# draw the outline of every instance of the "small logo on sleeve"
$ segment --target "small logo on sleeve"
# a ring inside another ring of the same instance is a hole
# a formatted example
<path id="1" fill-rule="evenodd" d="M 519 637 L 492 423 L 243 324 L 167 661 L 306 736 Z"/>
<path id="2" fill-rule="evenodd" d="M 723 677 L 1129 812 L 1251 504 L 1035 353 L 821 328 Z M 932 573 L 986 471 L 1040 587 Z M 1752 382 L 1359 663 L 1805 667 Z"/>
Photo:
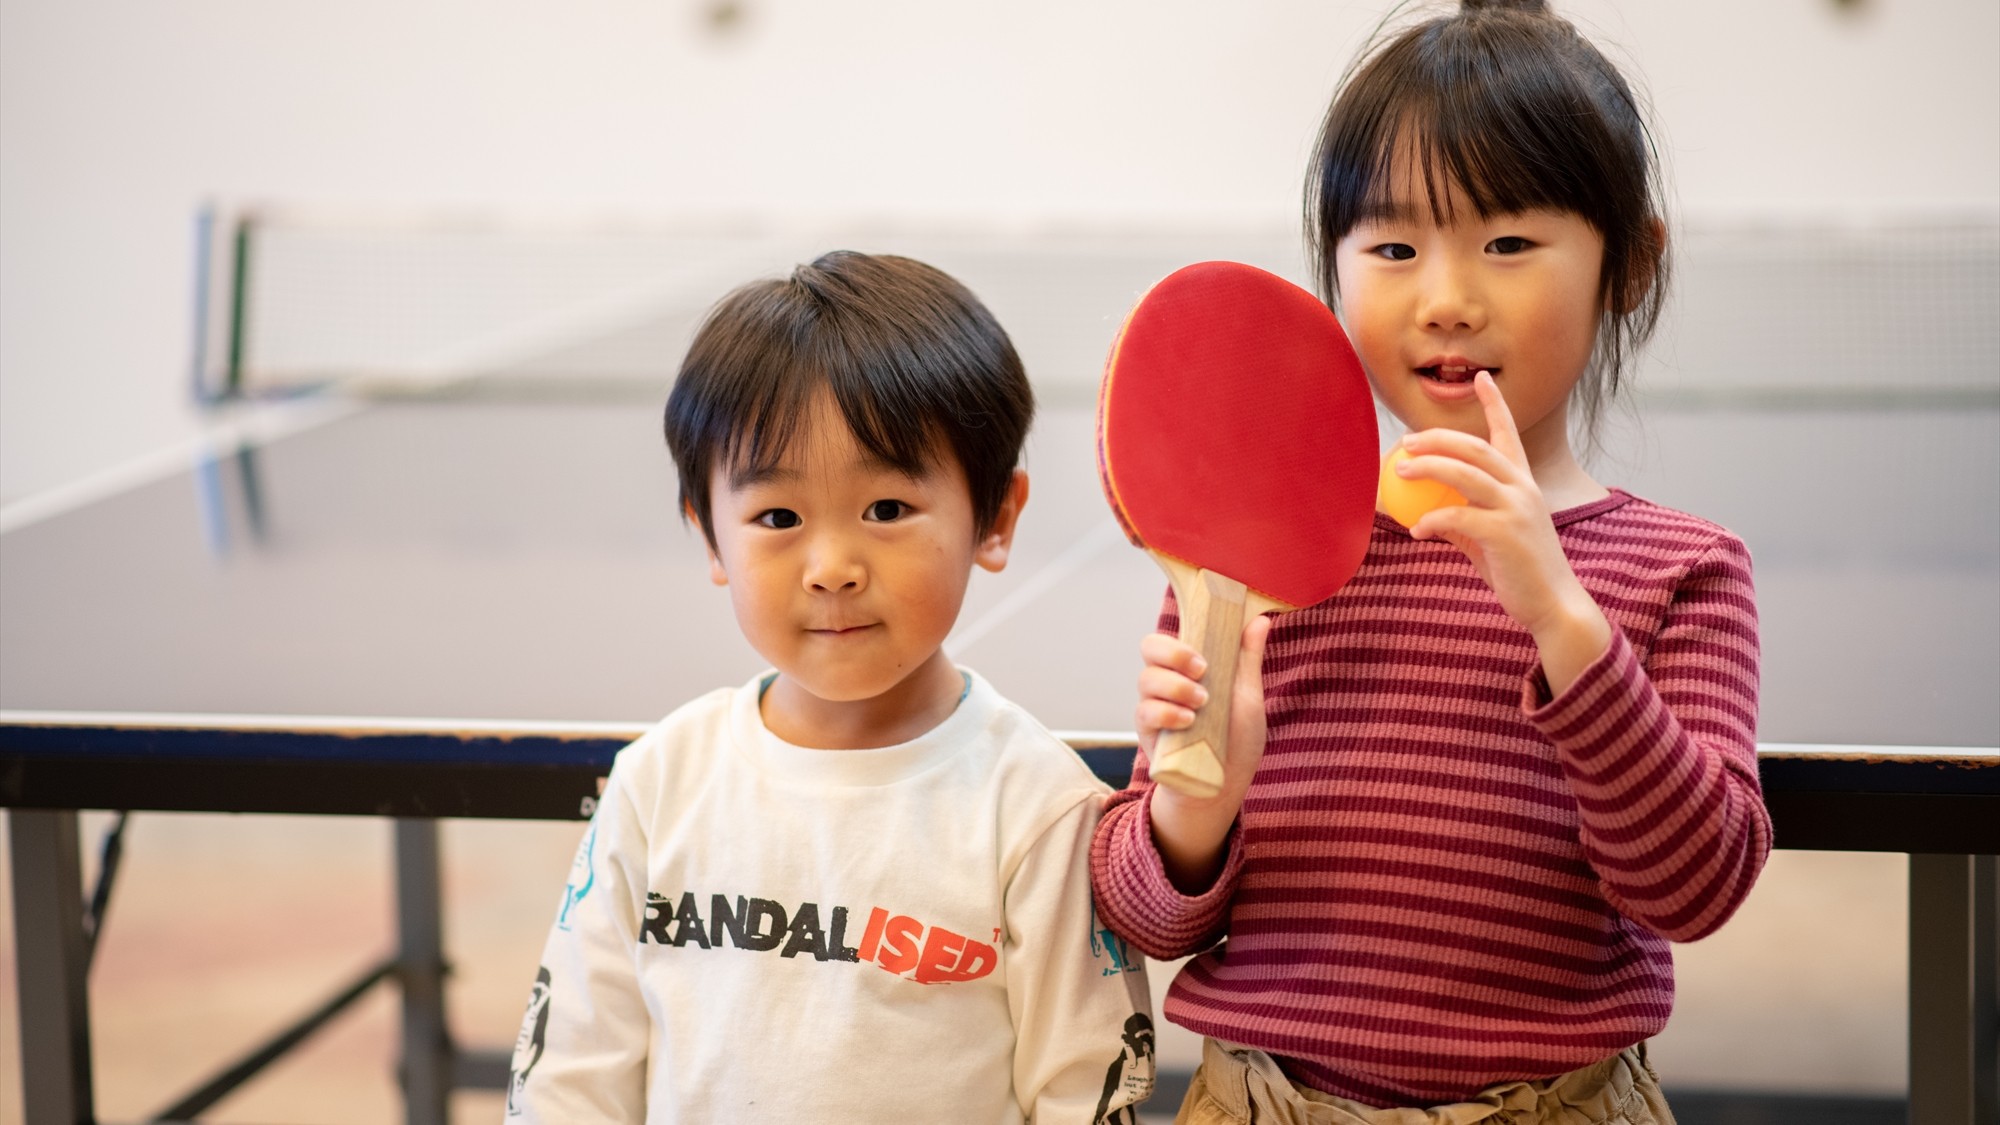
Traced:
<path id="1" fill-rule="evenodd" d="M 526 1012 L 520 1029 L 512 1058 L 506 1110 L 508 1116 L 517 1116 L 523 1111 L 522 1094 L 530 1073 L 544 1052 L 551 995 L 551 975 L 547 967 L 539 967 Z"/>
<path id="2" fill-rule="evenodd" d="M 1119 1057 L 1109 1065 L 1100 1099 L 1092 1119 L 1093 1125 L 1136 1125 L 1139 1119 L 1134 1107 L 1151 1096 L 1155 1083 L 1155 1036 L 1151 1018 L 1141 1011 L 1128 1017 L 1123 1030 L 1123 1049 Z"/>
<path id="3" fill-rule="evenodd" d="M 1140 959 L 1135 955 L 1128 944 L 1107 928 L 1091 930 L 1091 950 L 1093 958 L 1100 964 L 1101 975 L 1110 976 L 1139 971 L 1142 966 Z"/>
<path id="4" fill-rule="evenodd" d="M 565 888 L 564 899 L 557 921 L 558 928 L 565 931 L 573 929 L 575 911 L 594 886 L 594 845 L 597 826 L 593 820 L 574 857 Z"/>

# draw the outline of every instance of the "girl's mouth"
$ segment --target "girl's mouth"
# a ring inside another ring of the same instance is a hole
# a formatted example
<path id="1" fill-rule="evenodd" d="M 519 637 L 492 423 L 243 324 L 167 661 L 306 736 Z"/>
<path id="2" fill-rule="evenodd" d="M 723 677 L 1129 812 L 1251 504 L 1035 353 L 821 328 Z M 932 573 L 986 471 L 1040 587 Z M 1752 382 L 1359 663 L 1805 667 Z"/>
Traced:
<path id="1" fill-rule="evenodd" d="M 1470 384 L 1479 371 L 1484 370 L 1497 377 L 1500 368 L 1483 365 L 1450 363 L 1442 363 L 1428 366 L 1420 366 L 1415 369 L 1421 377 L 1446 384 Z"/>

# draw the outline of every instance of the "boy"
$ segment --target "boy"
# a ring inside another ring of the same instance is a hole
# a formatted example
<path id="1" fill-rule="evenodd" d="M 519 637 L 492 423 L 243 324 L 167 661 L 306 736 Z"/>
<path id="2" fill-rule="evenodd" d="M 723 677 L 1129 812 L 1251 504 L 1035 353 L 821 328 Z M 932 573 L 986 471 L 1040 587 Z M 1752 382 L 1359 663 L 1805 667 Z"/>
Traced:
<path id="1" fill-rule="evenodd" d="M 508 1117 L 541 1122 L 1127 1122 L 1152 1085 L 1152 1030 L 1143 969 L 1094 923 L 1087 854 L 1104 788 L 1062 743 L 942 651 L 973 568 L 1002 569 L 1028 488 L 1017 462 L 1034 404 L 1015 350 L 985 308 L 952 278 L 913 260 L 841 252 L 725 297 L 696 335 L 666 407 L 666 435 L 679 472 L 684 513 L 703 530 L 715 583 L 728 586 L 739 627 L 775 670 L 686 704 L 621 753 L 575 864 L 517 1047 Z"/>

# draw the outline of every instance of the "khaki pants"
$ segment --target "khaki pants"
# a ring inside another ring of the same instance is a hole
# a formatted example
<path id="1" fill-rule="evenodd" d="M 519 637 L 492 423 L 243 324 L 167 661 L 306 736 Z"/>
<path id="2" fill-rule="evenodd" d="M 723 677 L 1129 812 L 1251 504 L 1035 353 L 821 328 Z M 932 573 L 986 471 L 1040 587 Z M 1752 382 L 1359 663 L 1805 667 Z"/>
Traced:
<path id="1" fill-rule="evenodd" d="M 1267 1053 L 1205 1040 L 1203 1059 L 1176 1118 L 1177 1125 L 1539 1125 L 1675 1125 L 1641 1044 L 1594 1065 L 1550 1079 L 1508 1082 L 1488 1088 L 1473 1100 L 1427 1108 L 1375 1108 L 1362 1103 L 1294 1086 Z"/>

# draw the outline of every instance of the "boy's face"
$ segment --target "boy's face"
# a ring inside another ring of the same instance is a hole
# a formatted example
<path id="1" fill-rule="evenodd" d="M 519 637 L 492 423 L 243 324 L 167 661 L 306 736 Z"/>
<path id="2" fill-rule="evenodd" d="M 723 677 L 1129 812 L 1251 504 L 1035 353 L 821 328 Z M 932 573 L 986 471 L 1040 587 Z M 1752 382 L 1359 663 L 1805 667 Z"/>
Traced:
<path id="1" fill-rule="evenodd" d="M 726 468 L 711 476 L 712 578 L 730 589 L 734 612 L 746 640 L 781 673 L 764 698 L 764 716 L 773 733 L 800 745 L 834 748 L 895 744 L 922 733 L 951 710 L 962 690 L 962 680 L 940 647 L 956 620 L 973 565 L 996 572 L 1005 566 L 1016 518 L 1026 495 L 1026 475 L 1019 472 L 993 528 L 975 538 L 971 497 L 963 470 L 952 456 L 916 478 L 876 461 L 860 446 L 829 398 L 813 406 L 783 462 L 770 474 L 733 488 Z"/>

